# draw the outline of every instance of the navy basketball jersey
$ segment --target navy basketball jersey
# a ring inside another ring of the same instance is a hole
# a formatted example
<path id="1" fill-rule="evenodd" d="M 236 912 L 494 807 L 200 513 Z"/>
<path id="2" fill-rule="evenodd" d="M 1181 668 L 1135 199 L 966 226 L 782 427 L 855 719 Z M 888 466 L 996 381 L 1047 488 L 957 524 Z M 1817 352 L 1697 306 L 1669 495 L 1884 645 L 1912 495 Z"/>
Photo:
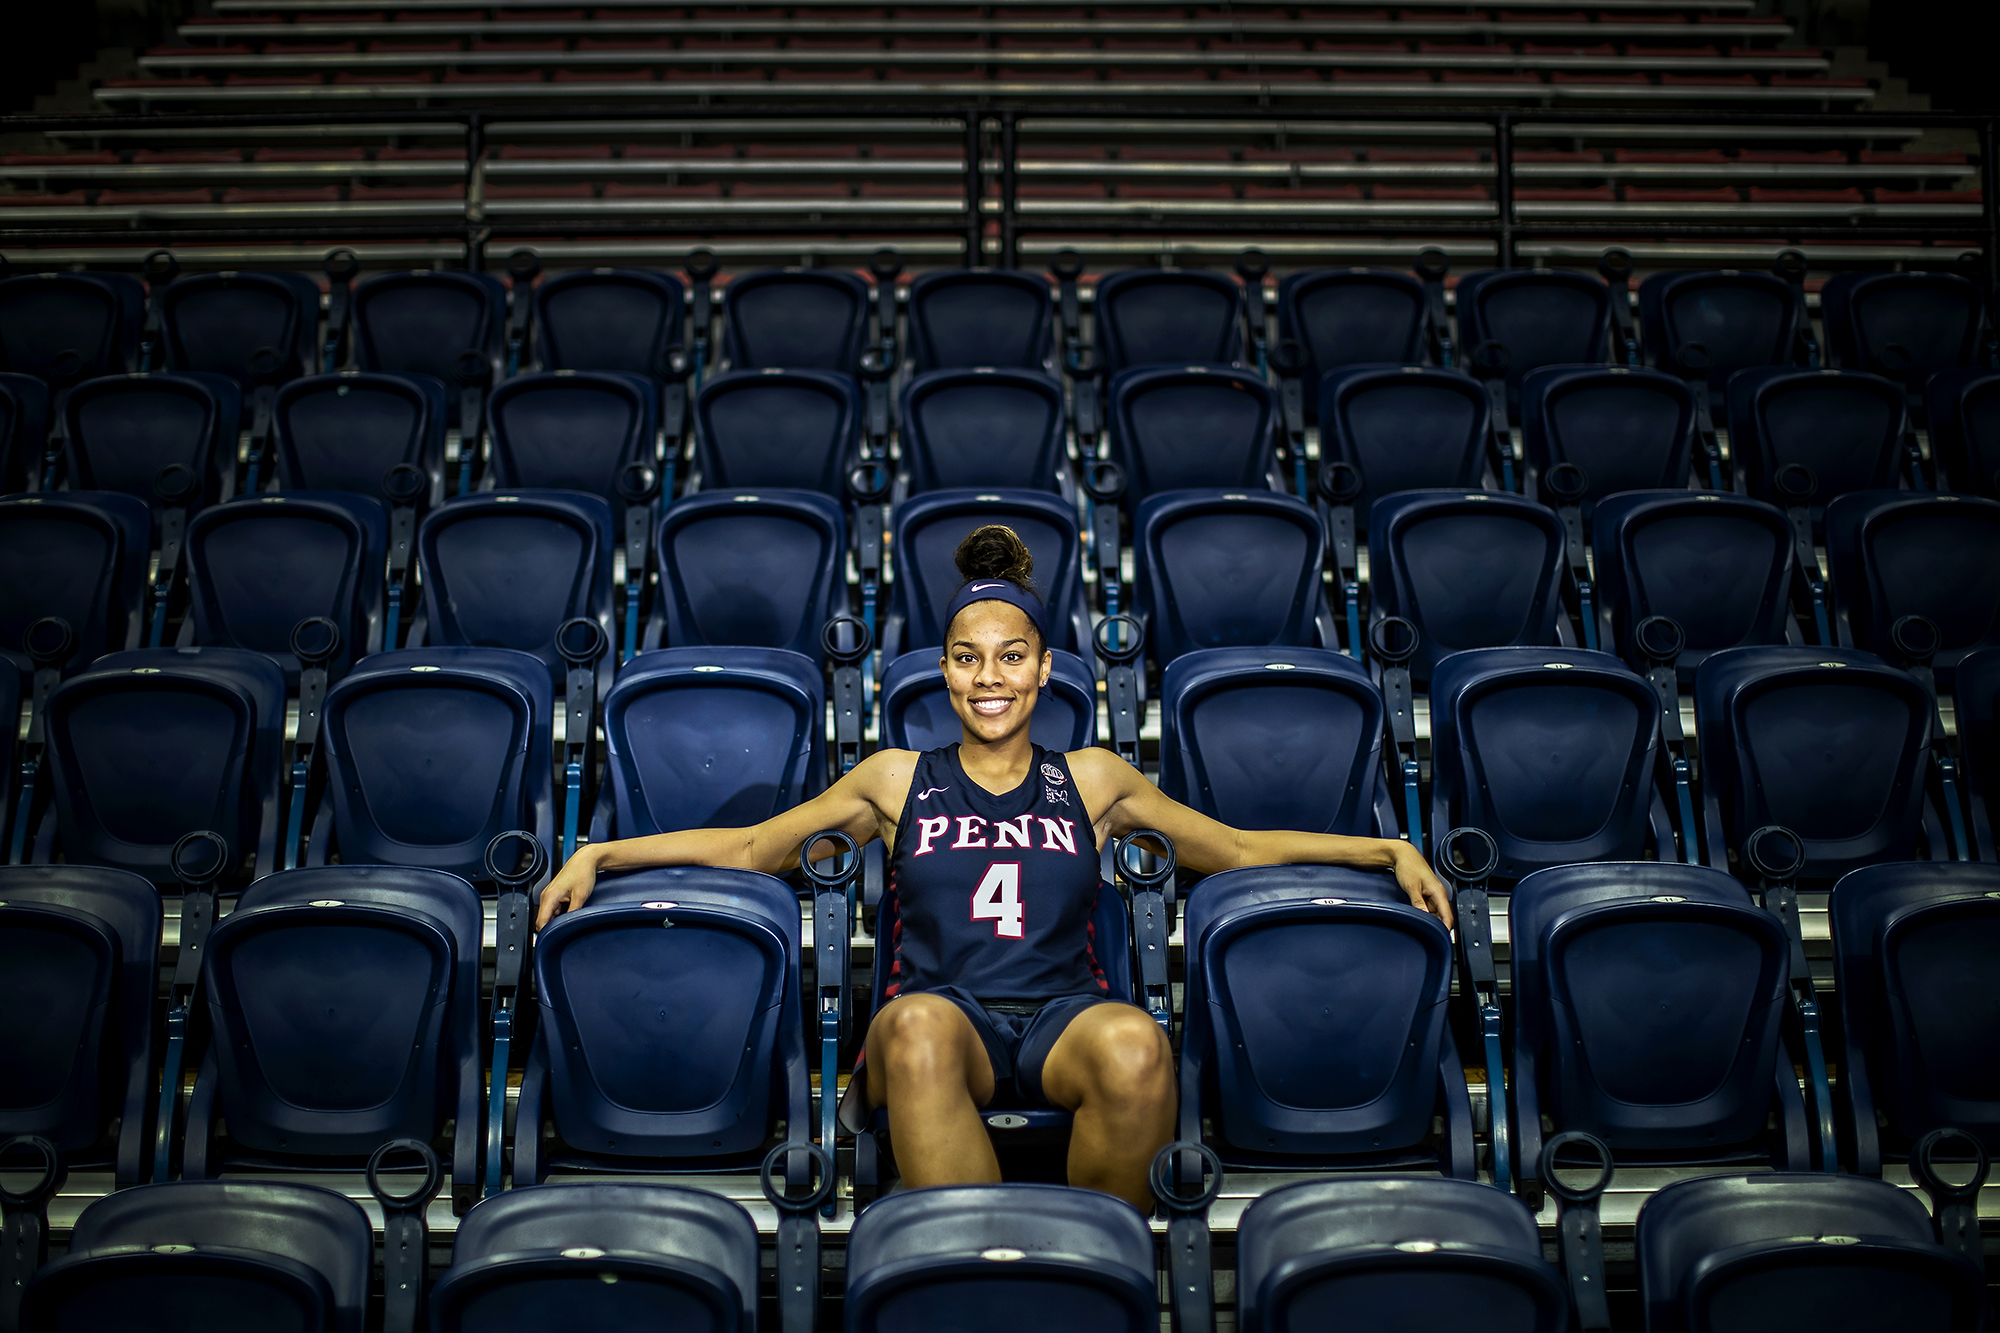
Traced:
<path id="1" fill-rule="evenodd" d="M 897 909 L 886 995 L 953 987 L 981 1000 L 1030 1001 L 1073 995 L 1103 995 L 1108 988 L 1094 953 L 1092 918 L 1099 889 L 1099 865 L 1088 812 L 1083 809 L 1063 755 L 1035 745 L 1027 777 L 1014 791 L 996 795 L 976 785 L 964 774 L 956 743 L 920 755 L 898 829 L 888 884 Z"/>

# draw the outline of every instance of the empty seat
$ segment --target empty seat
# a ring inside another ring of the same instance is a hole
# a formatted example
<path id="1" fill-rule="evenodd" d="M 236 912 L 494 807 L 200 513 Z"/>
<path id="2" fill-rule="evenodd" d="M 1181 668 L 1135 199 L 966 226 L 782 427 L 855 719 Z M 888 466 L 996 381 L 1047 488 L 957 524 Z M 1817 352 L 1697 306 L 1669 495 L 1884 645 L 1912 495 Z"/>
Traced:
<path id="1" fill-rule="evenodd" d="M 200 274 L 175 281 L 158 298 L 168 366 L 175 370 L 207 372 L 229 376 L 246 395 L 260 383 L 275 384 L 309 372 L 318 365 L 319 286 L 314 279 L 298 272 L 244 272 Z"/>
<path id="2" fill-rule="evenodd" d="M 234 474 L 238 403 L 234 385 L 225 377 L 207 374 L 111 376 L 78 384 L 65 402 L 65 469 L 72 489 L 118 491 L 145 500 L 155 509 L 155 524 L 164 505 L 154 487 L 168 468 L 185 470 L 195 490 L 189 509 L 219 499 L 226 479 Z"/>
<path id="3" fill-rule="evenodd" d="M 917 650 L 892 660 L 882 674 L 882 745 L 921 752 L 960 742 L 963 725 L 951 705 L 938 650 Z M 1096 681 L 1086 660 L 1056 648 L 1049 680 L 1030 721 L 1031 740 L 1045 748 L 1064 752 L 1086 748 L 1096 743 Z"/>
<path id="4" fill-rule="evenodd" d="M 11 656 L 20 668 L 28 665 L 23 642 L 28 626 L 47 615 L 65 619 L 75 637 L 75 649 L 62 667 L 73 672 L 107 653 L 138 646 L 142 632 L 150 545 L 150 516 L 145 502 L 119 493 L 70 490 L 0 500 L 0 566 L 9 572 L 0 582 L 0 652 Z"/>
<path id="5" fill-rule="evenodd" d="M 916 375 L 904 387 L 901 397 L 901 443 L 911 495 L 948 488 L 989 487 L 1058 491 L 1065 462 L 1065 418 L 1062 383 L 1038 369 L 940 369 Z"/>
<path id="6" fill-rule="evenodd" d="M 1745 271 L 1700 271 L 1666 270 L 1649 275 L 1638 287 L 1641 330 L 1650 365 L 1675 374 L 1701 373 L 1701 365 L 1689 365 L 1682 353 L 1694 347 L 1707 358 L 1705 377 L 1712 391 L 1720 392 L 1737 370 L 1754 367 L 1791 365 L 1798 328 L 1798 302 L 1789 284 L 1774 274 Z"/>
<path id="7" fill-rule="evenodd" d="M 302 378 L 281 387 L 274 400 L 272 416 L 279 481 L 284 489 L 335 490 L 382 496 L 387 473 L 402 463 L 418 468 L 429 481 L 427 500 L 443 498 L 447 396 L 443 382 L 426 375 L 348 372 Z"/>
<path id="8" fill-rule="evenodd" d="M 25 491 L 31 481 L 39 485 L 43 463 L 43 453 L 50 426 L 50 397 L 47 385 L 39 379 L 25 374 L 0 373 L 0 496 Z"/>
<path id="9" fill-rule="evenodd" d="M 817 658 L 822 653 L 821 630 L 831 616 L 846 609 L 844 573 L 847 529 L 840 504 L 818 492 L 773 488 L 752 492 L 710 491 L 684 497 L 666 508 L 655 536 L 661 584 L 658 613 L 648 633 L 648 647 L 705 645 L 782 648 Z"/>
<path id="10" fill-rule="evenodd" d="M 1560 463 L 1582 467 L 1590 484 L 1583 498 L 1586 514 L 1605 496 L 1632 490 L 1688 485 L 1694 447 L 1694 402 L 1685 381 L 1663 372 L 1621 367 L 1551 367 L 1530 372 L 1523 380 L 1521 422 L 1531 486 Z"/>
<path id="11" fill-rule="evenodd" d="M 1051 1333 L 1153 1333 L 1159 1322 L 1153 1236 L 1139 1210 L 1107 1195 L 1055 1185 L 1005 1184 L 932 1188 L 901 1193 L 877 1201 L 855 1220 L 847 1248 L 846 1327 L 853 1333 L 898 1333 L 902 1330 L 951 1327 L 966 1333 L 1002 1333 L 1028 1321 Z"/>
<path id="12" fill-rule="evenodd" d="M 1957 662 L 1974 649 L 2000 645 L 2000 502 L 1931 492 L 1869 491 L 1842 496 L 1827 507 L 1826 540 L 1841 641 L 1896 660 L 1892 629 L 1903 616 L 1924 615 L 1938 628 L 1938 643 L 1933 664 L 1940 687 L 1949 690 Z"/>
<path id="13" fill-rule="evenodd" d="M 1850 272 L 1829 277 L 1821 291 L 1823 319 L 1835 365 L 1883 376 L 1918 389 L 1934 372 L 1976 364 L 1985 305 L 1977 285 L 1959 274 L 1927 272 Z"/>
<path id="14" fill-rule="evenodd" d="M 1090 625 L 1082 575 L 1082 547 L 1075 507 L 1060 497 L 1046 492 L 953 490 L 916 497 L 895 509 L 891 559 L 896 573 L 882 635 L 882 660 L 891 661 L 905 652 L 942 647 L 945 607 L 964 582 L 952 558 L 958 545 L 974 528 L 991 523 L 1008 525 L 1024 540 L 1035 559 L 1035 586 L 1045 602 L 1052 646 L 1082 655 L 1090 653 Z"/>
<path id="15" fill-rule="evenodd" d="M 139 279 L 121 274 L 49 272 L 0 280 L 0 368 L 61 384 L 126 371 L 136 353 L 145 311 L 146 291 Z"/>
<path id="16" fill-rule="evenodd" d="M 1245 299 L 1238 283 L 1228 276 L 1203 270 L 1139 269 L 1108 273 L 1096 283 L 1093 312 L 1095 340 L 1108 374 L 1143 365 L 1235 364 L 1242 358 Z"/>
<path id="17" fill-rule="evenodd" d="M 1476 365 L 1482 358 L 1481 347 L 1492 342 L 1505 350 L 1505 375 L 1510 400 L 1518 406 L 1522 382 L 1530 371 L 1553 365 L 1602 364 L 1606 359 L 1611 293 L 1605 283 L 1593 276 L 1570 270 L 1495 269 L 1463 274 L 1456 288 L 1456 309 L 1462 343 Z"/>
<path id="18" fill-rule="evenodd" d="M 1930 377 L 1924 395 L 1935 466 L 1939 474 L 1939 487 L 2000 500 L 2000 373 L 1988 368 L 1967 368 L 1942 371 Z"/>
<path id="19" fill-rule="evenodd" d="M 1178 491 L 1154 495 L 1140 505 L 1134 519 L 1135 603 L 1148 617 L 1148 650 L 1161 665 L 1193 649 L 1235 646 L 1315 647 L 1336 643 L 1321 578 L 1325 537 L 1316 514 L 1301 501 L 1278 492 Z"/>
<path id="20" fill-rule="evenodd" d="M 458 1333 L 488 1333 L 576 1321 L 594 1327 L 670 1327 L 701 1333 L 755 1328 L 758 1290 L 758 1238 L 755 1224 L 741 1205 L 707 1192 L 659 1184 L 598 1182 L 518 1188 L 485 1200 L 462 1219 L 452 1240 L 452 1265 L 441 1275 L 430 1297 L 433 1327 Z"/>
<path id="21" fill-rule="evenodd" d="M 1417 364 L 1424 361 L 1430 322 L 1424 285 L 1409 273 L 1377 269 L 1350 268 L 1302 271 L 1288 275 L 1278 284 L 1279 339 L 1297 341 L 1306 358 L 1300 376 L 1307 420 L 1318 418 L 1318 387 L 1329 373 L 1356 365 Z"/>
<path id="22" fill-rule="evenodd" d="M 1363 1176 L 1294 1183 L 1258 1196 L 1243 1212 L 1237 1231 L 1237 1326 L 1249 1333 L 1305 1328 L 1392 1327 L 1401 1321 L 1417 1327 L 1474 1326 L 1510 1333 L 1565 1333 L 1570 1326 L 1569 1295 L 1555 1269 L 1544 1260 L 1536 1219 L 1524 1204 L 1502 1190 L 1462 1180 Z"/>
<path id="23" fill-rule="evenodd" d="M 1377 499 L 1399 491 L 1444 487 L 1469 488 L 1479 487 L 1486 473 L 1490 404 L 1482 387 L 1471 377 L 1457 371 L 1416 366 L 1369 365 L 1330 370 L 1319 384 L 1321 459 L 1346 463 L 1358 471 L 1363 485 L 1352 506 L 1364 536 L 1369 509 Z"/>
<path id="24" fill-rule="evenodd" d="M 93 1201 L 77 1218 L 66 1253 L 34 1274 L 23 1299 L 23 1327 L 41 1329 L 200 1327 L 236 1333 L 257 1329 L 308 1329 L 334 1333 L 364 1333 L 374 1243 L 369 1218 L 358 1203 L 334 1191 L 300 1183 L 203 1182 L 151 1183 Z"/>
<path id="25" fill-rule="evenodd" d="M 685 292 L 677 277 L 649 270 L 587 268 L 543 280 L 533 289 L 537 355 L 541 368 L 625 372 L 658 380 L 670 373 L 670 357 L 685 344 Z"/>
<path id="26" fill-rule="evenodd" d="M 1858 1333 L 1887 1326 L 1938 1333 L 1970 1333 L 1984 1324 L 1985 1280 L 1974 1264 L 1938 1242 L 1929 1215 L 1912 1193 L 1880 1181 L 1815 1173 L 1780 1173 L 1681 1180 L 1650 1196 L 1639 1212 L 1635 1245 L 1647 1329 L 1713 1333 L 1742 1328 Z"/>
<path id="27" fill-rule="evenodd" d="M 732 278 L 723 292 L 725 352 L 733 369 L 778 367 L 856 375 L 868 331 L 871 288 L 859 275 L 841 270 L 788 268 L 752 271 Z"/>
<path id="28" fill-rule="evenodd" d="M 1848 371 L 1775 369 L 1739 371 L 1728 384 L 1732 460 L 1739 478 L 1753 497 L 1781 506 L 1798 505 L 1794 492 L 1809 489 L 1815 520 L 1830 499 L 1852 491 L 1890 488 L 1896 485 L 1905 423 L 1903 393 L 1897 385 L 1874 375 Z"/>
<path id="29" fill-rule="evenodd" d="M 1125 471 L 1127 509 L 1160 492 L 1187 488 L 1268 487 L 1275 466 L 1274 393 L 1264 380 L 1250 372 L 1220 366 L 1147 366 L 1118 373 L 1110 381 L 1107 411 L 1111 456 Z"/>
<path id="30" fill-rule="evenodd" d="M 491 478 L 497 487 L 581 491 L 623 508 L 616 489 L 623 469 L 633 463 L 657 464 L 657 399 L 652 381 L 631 373 L 559 371 L 519 376 L 502 383 L 491 395 L 488 412 L 491 447 Z"/>
<path id="31" fill-rule="evenodd" d="M 162 914 L 158 892 L 150 882 L 130 872 L 83 866 L 0 867 L 0 1000 L 14 1020 L 0 1027 L 0 1061 L 9 1071 L 9 1094 L 0 1105 L 0 1138 L 34 1134 L 52 1142 L 70 1169 L 111 1169 L 119 1188 L 139 1183 L 146 1172 L 147 1120 L 154 1091 L 151 1063 L 154 998 L 158 988 Z"/>
<path id="32" fill-rule="evenodd" d="M 1419 639 L 1409 666 L 1415 683 L 1427 682 L 1439 661 L 1452 652 L 1483 647 L 1554 645 L 1568 641 L 1568 625 L 1559 596 L 1564 570 L 1564 531 L 1560 519 L 1549 509 L 1504 492 L 1408 491 L 1384 497 L 1373 504 L 1369 524 L 1374 616 L 1401 616 L 1416 625 Z"/>
<path id="33" fill-rule="evenodd" d="M 846 474 L 858 447 L 861 416 L 860 389 L 848 375 L 829 371 L 775 369 L 729 371 L 707 380 L 695 397 L 696 463 L 703 489 L 773 486 L 817 490 L 835 497 L 844 494 Z"/>
<path id="34" fill-rule="evenodd" d="M 450 384 L 457 376 L 459 358 L 469 350 L 489 361 L 499 356 L 506 323 L 507 291 L 500 279 L 487 273 L 424 269 L 380 274 L 357 285 L 352 292 L 352 322 L 355 364 L 364 371 L 422 374 Z"/>
<path id="35" fill-rule="evenodd" d="M 1771 823 L 1789 828 L 1804 841 L 1804 878 L 1831 879 L 1866 864 L 1914 858 L 1921 833 L 1937 820 L 1924 799 L 1934 713 L 1932 696 L 1915 678 L 1870 654 L 1842 647 L 1762 647 L 1731 649 L 1711 655 L 1695 673 L 1695 708 L 1702 753 L 1709 865 L 1723 866 L 1726 848 L 1739 847 L 1752 832 Z"/>
<path id="36" fill-rule="evenodd" d="M 907 299 L 908 334 L 911 357 L 918 373 L 939 369 L 983 367 L 1043 370 L 1049 358 L 1053 331 L 1053 301 L 1046 278 L 1019 270 L 947 269 L 923 273 L 910 282 Z"/>

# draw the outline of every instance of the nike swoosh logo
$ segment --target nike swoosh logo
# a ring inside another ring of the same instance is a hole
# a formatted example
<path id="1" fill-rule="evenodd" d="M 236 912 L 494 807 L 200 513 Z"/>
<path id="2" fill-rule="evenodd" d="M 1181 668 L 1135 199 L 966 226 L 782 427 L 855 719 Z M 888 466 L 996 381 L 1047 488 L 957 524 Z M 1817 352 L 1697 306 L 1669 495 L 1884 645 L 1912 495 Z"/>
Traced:
<path id="1" fill-rule="evenodd" d="M 927 800 L 932 795 L 949 789 L 948 785 L 947 787 L 934 787 L 927 789 L 919 794 L 917 799 L 921 801 Z"/>
<path id="2" fill-rule="evenodd" d="M 1003 587 L 1004 583 L 994 582 L 992 583 L 983 583 L 970 585 L 969 591 L 979 591 Z"/>

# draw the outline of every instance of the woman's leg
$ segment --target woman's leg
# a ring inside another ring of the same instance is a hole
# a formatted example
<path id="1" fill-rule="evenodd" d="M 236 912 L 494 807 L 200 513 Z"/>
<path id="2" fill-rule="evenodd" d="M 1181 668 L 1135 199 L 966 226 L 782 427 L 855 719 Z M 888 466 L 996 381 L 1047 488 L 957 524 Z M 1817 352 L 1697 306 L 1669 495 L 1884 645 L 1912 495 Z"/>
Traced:
<path id="1" fill-rule="evenodd" d="M 1177 1094 L 1172 1052 L 1164 1031 L 1145 1011 L 1124 1003 L 1094 1004 L 1072 1020 L 1055 1043 L 1042 1069 L 1041 1082 L 1045 1095 L 1054 1104 L 1075 1113 L 1067 1168 L 1071 1185 L 1096 1189 L 1124 1198 L 1150 1215 L 1153 1205 L 1147 1172 L 1158 1150 L 1173 1139 Z"/>
<path id="2" fill-rule="evenodd" d="M 897 1165 L 903 1182 L 911 1187 L 999 1182 L 999 1164 L 978 1111 L 994 1094 L 995 1081 L 989 1057 L 970 1020 L 956 1004 L 939 996 L 917 993 L 899 997 L 879 1010 L 868 1031 L 866 1069 L 870 1105 L 888 1108 Z"/>

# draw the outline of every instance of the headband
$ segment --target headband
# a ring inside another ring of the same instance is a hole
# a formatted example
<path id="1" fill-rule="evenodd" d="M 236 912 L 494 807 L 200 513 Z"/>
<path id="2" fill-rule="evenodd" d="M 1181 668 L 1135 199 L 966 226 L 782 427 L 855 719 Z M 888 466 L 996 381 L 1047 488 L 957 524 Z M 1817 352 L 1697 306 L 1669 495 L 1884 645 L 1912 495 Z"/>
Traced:
<path id="1" fill-rule="evenodd" d="M 989 600 L 1001 601 L 1020 609 L 1027 617 L 1047 646 L 1050 639 L 1045 621 L 1046 612 L 1039 597 L 1007 579 L 995 578 L 974 580 L 965 584 L 952 598 L 946 609 L 944 627 L 947 631 L 958 614 L 972 603 Z"/>

